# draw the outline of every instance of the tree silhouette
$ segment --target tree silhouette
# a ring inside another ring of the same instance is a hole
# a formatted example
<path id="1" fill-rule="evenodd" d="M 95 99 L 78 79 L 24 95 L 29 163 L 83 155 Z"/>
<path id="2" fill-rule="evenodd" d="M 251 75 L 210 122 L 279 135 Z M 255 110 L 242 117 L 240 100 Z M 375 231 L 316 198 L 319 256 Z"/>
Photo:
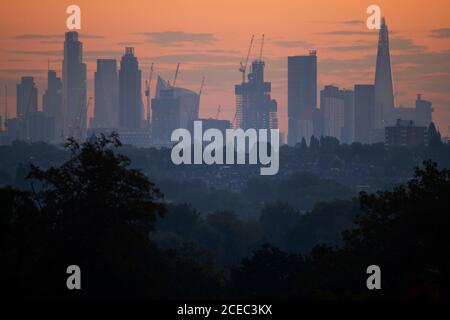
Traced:
<path id="1" fill-rule="evenodd" d="M 1 193 L 2 198 L 10 199 L 8 208 L 9 216 L 4 223 L 10 232 L 6 232 L 8 248 L 13 248 L 8 257 L 8 274 L 18 281 L 13 287 L 17 294 L 24 294 L 41 296 L 120 297 L 152 297 L 158 284 L 159 268 L 163 269 L 161 260 L 156 249 L 148 239 L 149 232 L 153 230 L 156 217 L 164 213 L 163 196 L 156 187 L 138 170 L 130 168 L 130 159 L 113 152 L 120 144 L 116 134 L 107 137 L 102 135 L 94 141 L 80 144 L 71 138 L 66 145 L 71 155 L 70 159 L 60 166 L 43 169 L 32 165 L 29 177 L 33 185 L 33 194 L 3 189 Z M 66 287 L 66 267 L 74 264 L 81 268 L 83 277 L 82 288 L 79 292 L 68 291 Z"/>
<path id="2" fill-rule="evenodd" d="M 379 192 L 375 194 L 362 193 L 360 197 L 360 203 L 365 214 L 360 216 L 357 222 L 360 228 L 346 234 L 347 249 L 358 253 L 364 262 L 375 261 L 386 271 L 384 278 L 384 290 L 395 296 L 406 296 L 410 290 L 424 285 L 441 291 L 441 295 L 448 295 L 450 275 L 450 235 L 448 231 L 450 227 L 450 218 L 448 211 L 450 204 L 450 170 L 446 169 L 439 170 L 436 163 L 425 160 L 423 168 L 415 168 L 415 177 L 409 181 L 407 185 L 397 187 L 392 191 Z"/>
<path id="3" fill-rule="evenodd" d="M 232 272 L 231 285 L 242 297 L 259 298 L 283 298 L 287 297 L 308 298 L 416 298 L 420 296 L 430 298 L 448 298 L 450 285 L 450 232 L 450 216 L 447 211 L 450 206 L 450 170 L 445 169 L 439 170 L 436 163 L 427 160 L 422 168 L 416 168 L 414 178 L 410 180 L 406 186 L 398 186 L 394 190 L 381 192 L 374 194 L 361 193 L 359 199 L 362 212 L 356 220 L 357 228 L 344 232 L 344 245 L 339 248 L 317 245 L 308 256 L 292 255 L 267 248 L 257 251 L 250 259 L 244 259 L 240 267 Z M 369 291 L 366 286 L 366 267 L 374 264 L 380 266 L 382 273 L 382 290 Z M 297 261 L 297 268 L 292 269 L 293 261 Z M 267 287 L 261 289 L 262 284 Z"/>

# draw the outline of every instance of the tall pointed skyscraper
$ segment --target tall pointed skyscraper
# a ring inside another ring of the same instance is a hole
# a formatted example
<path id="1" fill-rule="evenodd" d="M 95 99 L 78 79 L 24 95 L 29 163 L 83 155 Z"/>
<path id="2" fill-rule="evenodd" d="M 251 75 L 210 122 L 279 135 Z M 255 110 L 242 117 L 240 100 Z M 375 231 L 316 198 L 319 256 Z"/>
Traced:
<path id="1" fill-rule="evenodd" d="M 387 26 L 384 17 L 381 23 L 381 27 L 379 33 L 378 50 L 377 55 L 375 79 L 375 112 L 374 117 L 375 123 L 375 130 L 384 133 L 384 127 L 390 124 L 392 112 L 394 108 L 394 101 L 393 86 L 391 66 L 390 58 L 388 26 Z M 380 137 L 383 142 L 383 133 Z M 376 134 L 377 137 L 380 136 Z"/>
<path id="2" fill-rule="evenodd" d="M 82 53 L 83 49 L 82 44 L 78 39 L 78 32 L 66 32 L 64 46 L 64 56 L 62 73 L 63 79 L 62 89 L 63 97 L 64 127 L 64 132 L 66 137 L 71 136 L 77 139 L 81 139 L 85 137 L 86 129 L 87 108 L 86 77 L 86 66 L 82 60 Z"/>

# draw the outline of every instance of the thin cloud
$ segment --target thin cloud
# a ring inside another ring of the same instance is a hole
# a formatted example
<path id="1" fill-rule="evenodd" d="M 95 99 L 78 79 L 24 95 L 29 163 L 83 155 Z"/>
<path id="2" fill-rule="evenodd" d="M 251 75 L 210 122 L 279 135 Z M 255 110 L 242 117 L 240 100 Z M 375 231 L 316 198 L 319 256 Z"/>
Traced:
<path id="1" fill-rule="evenodd" d="M 406 37 L 400 36 L 391 37 L 390 42 L 390 47 L 392 51 L 399 51 L 406 52 L 404 51 L 413 52 L 422 52 L 428 48 L 425 46 L 416 44 L 412 39 Z M 323 49 L 332 51 L 341 52 L 366 51 L 367 50 L 376 50 L 377 46 L 376 43 L 366 42 L 359 42 L 357 41 L 353 43 L 355 44 L 351 44 L 343 46 L 337 46 L 327 47 Z"/>
<path id="2" fill-rule="evenodd" d="M 87 50 L 89 51 L 84 51 L 83 55 L 87 58 L 94 58 L 108 56 L 112 56 L 114 57 L 119 56 L 124 53 L 120 52 L 122 51 L 114 50 L 90 50 L 92 51 Z"/>
<path id="3" fill-rule="evenodd" d="M 118 42 L 117 45 L 124 46 L 132 46 L 141 44 L 141 42 L 133 41 L 129 41 L 131 42 Z"/>
<path id="4" fill-rule="evenodd" d="M 81 39 L 103 39 L 106 37 L 102 35 L 90 34 L 86 34 L 80 33 L 79 35 Z"/>
<path id="5" fill-rule="evenodd" d="M 4 73 L 13 74 L 18 74 L 22 75 L 31 74 L 37 74 L 44 73 L 48 71 L 47 69 L 0 69 L 0 72 Z"/>
<path id="6" fill-rule="evenodd" d="M 64 39 L 64 34 L 22 34 L 11 37 L 11 38 L 15 40 L 49 40 Z M 80 39 L 101 39 L 105 38 L 105 37 L 101 35 L 91 34 L 87 34 L 79 33 Z"/>
<path id="7" fill-rule="evenodd" d="M 323 32 L 317 33 L 315 34 L 322 35 L 378 35 L 378 33 L 376 32 L 363 31 L 347 30 L 336 30 L 338 31 Z"/>
<path id="8" fill-rule="evenodd" d="M 211 53 L 215 53 L 230 54 L 241 54 L 241 52 L 237 50 L 224 50 L 217 49 L 213 50 L 208 50 L 207 52 Z"/>
<path id="9" fill-rule="evenodd" d="M 277 40 L 273 42 L 274 45 L 279 47 L 286 48 L 305 47 L 312 47 L 314 46 L 310 43 L 305 41 L 299 40 Z"/>
<path id="10" fill-rule="evenodd" d="M 19 55 L 32 55 L 47 56 L 51 56 L 62 55 L 64 51 L 60 50 L 48 50 L 44 51 L 32 50 L 13 50 L 15 51 L 10 51 L 11 53 Z"/>
<path id="11" fill-rule="evenodd" d="M 217 40 L 213 34 L 209 33 L 187 33 L 180 31 L 168 31 L 164 32 L 142 32 L 138 34 L 146 37 L 152 42 L 162 45 L 166 45 L 168 46 L 173 45 L 177 45 L 185 43 L 193 43 L 212 44 Z"/>
<path id="12" fill-rule="evenodd" d="M 46 40 L 53 39 L 62 38 L 65 36 L 61 34 L 21 34 L 12 37 L 10 38 L 17 40 L 27 40 L 44 39 L 42 40 L 48 39 Z"/>
<path id="13" fill-rule="evenodd" d="M 340 24 L 349 25 L 364 25 L 365 21 L 359 20 L 343 20 L 345 21 L 340 21 Z"/>
<path id="14" fill-rule="evenodd" d="M 323 48 L 326 50 L 334 51 L 339 52 L 344 52 L 361 51 L 372 50 L 377 47 L 376 46 L 372 44 L 368 45 L 358 45 L 340 46 L 336 46 Z"/>
<path id="15" fill-rule="evenodd" d="M 408 38 L 397 36 L 399 37 L 394 37 L 390 39 L 390 47 L 394 50 L 403 51 L 420 52 L 425 50 L 427 46 L 419 45 L 415 44 L 414 41 Z"/>
<path id="16" fill-rule="evenodd" d="M 433 38 L 442 39 L 446 39 L 450 38 L 450 28 L 438 28 L 440 29 L 435 29 L 431 30 L 431 32 L 430 36 Z"/>
<path id="17" fill-rule="evenodd" d="M 159 63 L 176 63 L 181 62 L 210 63 L 220 63 L 235 62 L 239 60 L 236 56 L 232 55 L 207 54 L 188 53 L 186 54 L 182 54 L 164 55 L 152 57 L 150 60 Z"/>

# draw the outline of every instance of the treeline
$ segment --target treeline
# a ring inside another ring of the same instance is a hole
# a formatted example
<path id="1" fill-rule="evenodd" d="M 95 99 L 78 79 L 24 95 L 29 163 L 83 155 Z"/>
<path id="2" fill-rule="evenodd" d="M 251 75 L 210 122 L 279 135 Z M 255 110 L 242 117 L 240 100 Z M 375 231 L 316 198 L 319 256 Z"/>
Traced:
<path id="1" fill-rule="evenodd" d="M 232 211 L 240 217 L 258 219 L 261 211 L 266 203 L 282 202 L 304 213 L 313 209 L 315 203 L 353 199 L 360 191 L 373 192 L 380 190 L 391 190 L 397 185 L 406 183 L 414 175 L 413 168 L 430 158 L 442 167 L 450 167 L 450 145 L 442 144 L 436 131 L 428 147 L 420 146 L 412 148 L 396 148 L 387 150 L 383 144 L 362 145 L 358 143 L 343 145 L 332 137 L 312 138 L 309 147 L 305 141 L 294 147 L 282 146 L 280 150 L 280 171 L 275 177 L 259 176 L 258 166 L 250 165 L 228 166 L 187 165 L 177 166 L 172 164 L 170 157 L 170 149 L 140 149 L 129 146 L 123 146 L 120 152 L 130 158 L 132 167 L 140 170 L 152 181 L 156 183 L 165 195 L 166 203 L 178 204 L 189 203 L 203 215 L 219 211 Z M 17 141 L 10 146 L 0 146 L 0 186 L 10 185 L 22 190 L 31 190 L 30 181 L 26 178 L 29 173 L 29 163 L 44 168 L 60 165 L 70 158 L 70 154 L 62 148 L 41 143 L 29 143 Z"/>
<path id="2" fill-rule="evenodd" d="M 268 203 L 262 208 L 258 218 L 243 219 L 231 211 L 221 211 L 202 215 L 189 204 L 175 205 L 168 205 L 167 215 L 157 221 L 156 229 L 151 238 L 163 249 L 177 250 L 187 245 L 194 246 L 207 254 L 200 259 L 207 258 L 222 270 L 238 265 L 242 259 L 250 255 L 252 251 L 258 249 L 264 244 L 270 244 L 290 253 L 302 253 L 307 254 L 318 243 L 326 244 L 332 246 L 338 246 L 342 244 L 341 232 L 354 228 L 354 220 L 359 212 L 359 204 L 356 199 L 347 201 L 336 201 L 316 204 L 312 210 L 306 213 L 302 213 L 286 204 L 281 202 Z"/>
<path id="3" fill-rule="evenodd" d="M 242 190 L 220 189 L 206 185 L 206 181 L 199 179 L 183 181 L 163 180 L 157 183 L 169 201 L 178 204 L 188 203 L 204 214 L 219 211 L 232 211 L 241 217 L 248 218 L 258 217 L 265 204 L 275 202 L 281 202 L 286 203 L 293 208 L 302 212 L 312 209 L 315 204 L 319 202 L 350 199 L 357 194 L 355 190 L 339 183 L 332 179 L 321 178 L 314 174 L 306 172 L 297 172 L 284 178 L 260 176 L 251 177 L 246 181 L 245 186 Z"/>
<path id="4" fill-rule="evenodd" d="M 31 183 L 31 191 L 22 191 L 8 187 L 0 189 L 1 213 L 1 271 L 2 295 L 6 297 L 57 298 L 147 298 L 151 299 L 190 298 L 403 298 L 420 296 L 448 298 L 450 279 L 450 219 L 448 213 L 450 194 L 450 172 L 429 161 L 415 171 L 415 176 L 404 186 L 375 194 L 361 193 L 356 200 L 317 204 L 312 211 L 305 214 L 281 202 L 265 203 L 257 219 L 242 219 L 229 212 L 217 212 L 202 216 L 191 205 L 167 205 L 162 193 L 141 171 L 132 168 L 130 159 L 114 152 L 120 143 L 115 135 L 80 145 L 73 140 L 68 143 L 70 158 L 59 166 L 44 169 L 33 165 L 27 178 Z M 368 291 L 366 287 L 366 267 L 373 264 L 379 265 L 382 271 L 383 291 Z M 79 265 L 82 271 L 82 291 L 69 291 L 66 287 L 66 267 L 73 264 Z M 341 239 L 338 234 L 342 229 L 347 229 Z"/>

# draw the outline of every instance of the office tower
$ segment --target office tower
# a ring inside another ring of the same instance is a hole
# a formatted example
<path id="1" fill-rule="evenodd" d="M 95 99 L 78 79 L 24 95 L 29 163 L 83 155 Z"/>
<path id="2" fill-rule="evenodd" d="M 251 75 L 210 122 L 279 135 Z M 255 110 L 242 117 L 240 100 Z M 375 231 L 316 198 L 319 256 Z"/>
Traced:
<path id="1" fill-rule="evenodd" d="M 94 89 L 95 93 L 94 102 L 94 116 L 92 120 L 92 128 L 100 128 L 111 129 L 118 128 L 119 124 L 119 89 L 116 60 L 114 59 L 97 59 L 97 69 L 94 76 Z"/>
<path id="2" fill-rule="evenodd" d="M 277 114 L 277 101 L 271 98 L 271 83 L 264 80 L 264 74 L 265 62 L 259 59 L 252 62 L 251 69 L 248 75 L 248 82 L 243 82 L 235 86 L 236 104 L 236 126 L 245 130 L 250 128 L 259 129 L 278 129 Z"/>
<path id="3" fill-rule="evenodd" d="M 354 96 L 355 118 L 355 141 L 367 144 L 373 142 L 374 126 L 374 110 L 375 106 L 374 95 L 374 85 L 355 85 Z"/>
<path id="4" fill-rule="evenodd" d="M 431 101 L 423 100 L 421 95 L 419 94 L 415 103 L 415 107 L 400 107 L 394 108 L 392 114 L 392 118 L 396 120 L 400 120 L 413 121 L 416 125 L 420 126 L 424 126 L 428 127 L 432 121 L 432 114 L 433 110 Z"/>
<path id="5" fill-rule="evenodd" d="M 122 57 L 120 65 L 119 76 L 119 124 L 120 128 L 128 130 L 138 130 L 141 128 L 143 120 L 143 108 L 141 94 L 141 71 L 139 68 L 138 60 L 134 54 L 134 48 L 130 47 L 125 47 L 125 53 Z"/>
<path id="6" fill-rule="evenodd" d="M 86 66 L 83 62 L 83 48 L 82 44 L 78 39 L 78 32 L 66 32 L 64 46 L 64 56 L 62 73 L 63 83 L 62 89 L 64 122 L 65 137 L 71 136 L 77 139 L 84 139 L 86 131 L 87 109 L 86 76 Z"/>
<path id="7" fill-rule="evenodd" d="M 354 142 L 354 135 L 355 117 L 354 96 L 354 92 L 351 90 L 345 90 L 345 89 L 341 91 L 343 96 L 344 104 L 344 126 L 342 136 L 342 142 L 345 143 L 350 144 Z"/>
<path id="8" fill-rule="evenodd" d="M 331 85 L 327 85 L 320 93 L 320 110 L 322 114 L 323 124 L 323 135 L 337 138 L 341 142 L 343 139 L 343 135 L 345 120 L 345 113 L 344 100 L 343 93 L 336 87 Z"/>
<path id="9" fill-rule="evenodd" d="M 418 93 L 415 105 L 416 113 L 416 119 L 415 123 L 420 126 L 424 126 L 428 127 L 431 124 L 432 120 L 432 111 L 433 113 L 432 103 L 429 101 L 422 99 L 422 95 Z"/>
<path id="10" fill-rule="evenodd" d="M 209 129 L 218 129 L 222 134 L 225 138 L 226 132 L 226 130 L 231 128 L 231 122 L 228 120 L 223 120 L 217 119 L 210 118 L 206 119 L 197 119 L 201 121 L 202 121 L 202 128 L 203 132 L 207 131 Z M 189 130 L 193 136 L 193 125 Z"/>
<path id="11" fill-rule="evenodd" d="M 394 126 L 389 126 L 385 127 L 385 145 L 387 148 L 398 147 L 410 147 L 428 144 L 428 131 L 426 126 L 419 126 L 415 125 L 414 121 L 410 120 L 400 120 L 399 118 Z"/>
<path id="12" fill-rule="evenodd" d="M 22 117 L 34 112 L 37 112 L 38 107 L 37 102 L 38 95 L 36 86 L 35 85 L 33 77 L 22 77 L 20 82 L 17 86 L 17 97 L 16 102 L 17 110 L 17 117 Z"/>
<path id="13" fill-rule="evenodd" d="M 288 144 L 293 145 L 301 141 L 303 137 L 308 141 L 308 135 L 312 135 L 318 129 L 314 129 L 314 125 L 312 119 L 305 119 L 304 116 L 306 114 L 312 117 L 313 111 L 309 111 L 305 112 L 305 110 L 313 110 L 317 108 L 317 60 L 316 51 L 311 51 L 308 56 L 296 56 L 288 57 Z"/>
<path id="14" fill-rule="evenodd" d="M 179 127 L 180 123 L 180 99 L 174 95 L 174 90 L 168 86 L 162 78 L 158 76 L 158 81 L 156 89 L 156 97 L 152 101 L 152 140 L 154 144 L 162 145 L 170 143 L 171 132 Z"/>
<path id="15" fill-rule="evenodd" d="M 56 71 L 52 70 L 48 70 L 47 88 L 43 96 L 43 113 L 47 116 L 54 118 L 55 135 L 57 135 L 53 138 L 60 139 L 63 135 L 63 124 L 62 87 L 62 83 L 61 78 L 57 77 Z"/>
<path id="16" fill-rule="evenodd" d="M 170 144 L 170 137 L 173 130 L 180 128 L 188 129 L 192 128 L 193 122 L 194 120 L 198 119 L 198 111 L 199 95 L 195 92 L 184 88 L 170 86 L 165 80 L 158 76 L 155 97 L 151 102 L 152 106 L 152 140 L 154 144 L 163 145 Z"/>
<path id="17" fill-rule="evenodd" d="M 374 113 L 375 129 L 379 132 L 384 133 L 384 127 L 391 124 L 392 112 L 394 108 L 394 100 L 392 76 L 390 59 L 388 27 L 386 24 L 384 17 L 381 23 L 381 27 L 379 33 L 378 48 L 376 64 L 375 79 L 375 115 Z M 376 140 L 383 140 L 383 136 L 377 135 Z"/>
<path id="18" fill-rule="evenodd" d="M 53 142 L 55 138 L 55 121 L 54 117 L 47 115 L 43 112 L 36 111 L 38 112 L 31 113 L 22 119 L 25 130 L 22 134 L 22 137 L 26 140 L 32 142 L 37 142 L 41 141 L 48 142 Z"/>
<path id="19" fill-rule="evenodd" d="M 306 108 L 301 110 L 299 116 L 299 120 L 297 121 L 298 127 L 297 131 L 298 137 L 301 137 L 300 141 L 298 141 L 293 145 L 300 143 L 303 137 L 308 144 L 313 136 L 317 138 L 323 136 L 323 119 L 322 114 L 320 109 L 316 108 Z M 288 134 L 289 137 L 289 131 Z"/>

